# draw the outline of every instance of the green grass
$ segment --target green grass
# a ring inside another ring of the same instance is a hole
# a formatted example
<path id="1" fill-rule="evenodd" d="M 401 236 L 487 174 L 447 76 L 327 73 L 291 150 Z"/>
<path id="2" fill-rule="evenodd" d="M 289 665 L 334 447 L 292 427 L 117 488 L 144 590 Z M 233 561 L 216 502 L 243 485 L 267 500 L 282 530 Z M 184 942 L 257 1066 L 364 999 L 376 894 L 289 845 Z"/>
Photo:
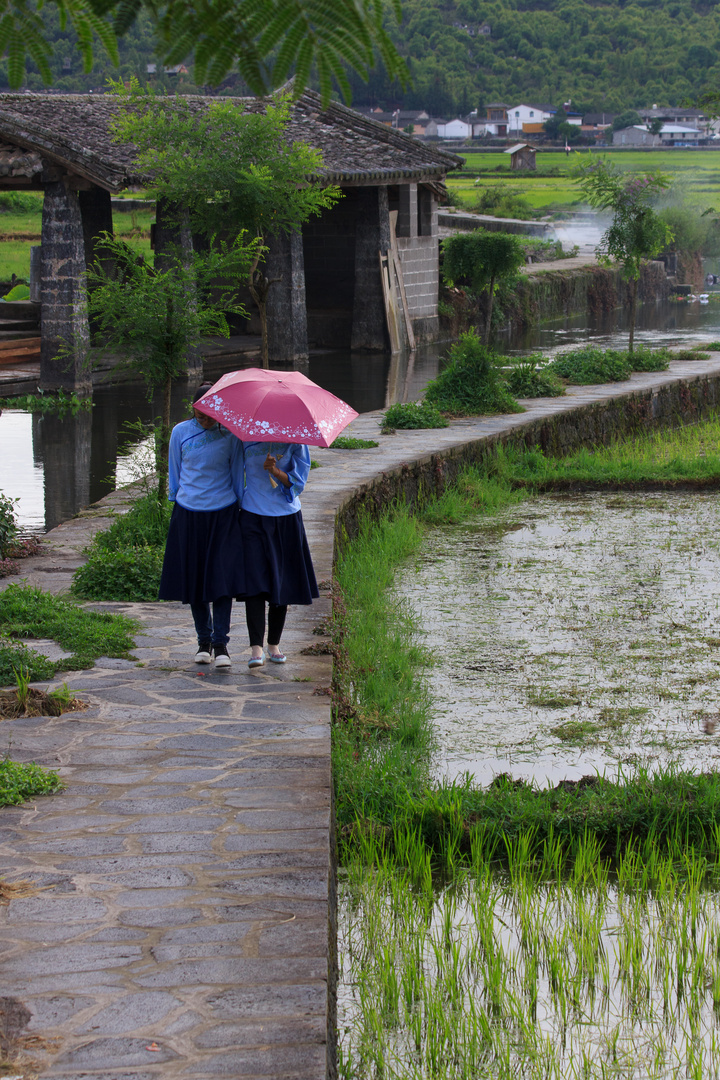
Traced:
<path id="1" fill-rule="evenodd" d="M 9 281 L 13 274 L 28 281 L 30 270 L 30 247 L 40 244 L 42 216 L 42 195 L 36 199 L 38 209 L 32 210 L 25 208 L 4 210 L 0 206 L 0 281 Z M 113 228 L 116 236 L 127 241 L 148 260 L 152 257 L 150 242 L 150 225 L 155 219 L 155 209 L 145 209 L 131 212 L 115 212 L 113 216 Z M 32 193 L 25 193 L 24 199 L 32 199 Z"/>
<path id="2" fill-rule="evenodd" d="M 60 790 L 63 786 L 56 771 L 47 770 L 33 763 L 24 764 L 5 759 L 0 760 L 0 807 L 16 805 L 34 797 L 53 794 Z"/>
<path id="3" fill-rule="evenodd" d="M 0 686 L 12 685 L 15 680 L 15 669 L 27 666 L 32 681 L 50 678 L 59 670 L 75 670 L 90 667 L 99 656 L 130 657 L 137 623 L 124 616 L 89 611 L 70 601 L 44 592 L 34 587 L 12 584 L 0 592 Z M 53 640 L 72 656 L 56 662 L 39 655 L 22 645 L 22 639 L 42 638 Z"/>
<path id="4" fill-rule="evenodd" d="M 360 449 L 373 448 L 379 445 L 377 441 L 359 438 L 342 436 L 338 436 L 331 445 L 329 449 Z"/>
<path id="5" fill-rule="evenodd" d="M 469 209 L 488 188 L 500 187 L 510 199 L 522 198 L 538 215 L 581 208 L 583 201 L 569 174 L 578 158 L 574 153 L 568 157 L 561 151 L 542 151 L 537 156 L 539 176 L 511 174 L 508 156 L 503 153 L 474 153 L 470 150 L 462 153 L 466 159 L 465 176 L 462 172 L 449 176 L 448 187 Z M 640 151 L 614 151 L 610 149 L 592 150 L 593 157 L 604 153 L 622 170 L 633 172 L 659 170 L 670 175 L 688 205 L 701 211 L 718 207 L 718 186 L 720 182 L 720 154 L 715 151 L 698 150 Z M 588 151 L 581 151 L 582 160 L 587 161 Z M 480 172 L 479 183 L 475 184 Z"/>
<path id="6" fill-rule="evenodd" d="M 397 403 L 389 407 L 384 414 L 381 430 L 385 433 L 400 429 L 436 429 L 449 427 L 448 421 L 435 406 L 425 401 L 419 402 Z"/>

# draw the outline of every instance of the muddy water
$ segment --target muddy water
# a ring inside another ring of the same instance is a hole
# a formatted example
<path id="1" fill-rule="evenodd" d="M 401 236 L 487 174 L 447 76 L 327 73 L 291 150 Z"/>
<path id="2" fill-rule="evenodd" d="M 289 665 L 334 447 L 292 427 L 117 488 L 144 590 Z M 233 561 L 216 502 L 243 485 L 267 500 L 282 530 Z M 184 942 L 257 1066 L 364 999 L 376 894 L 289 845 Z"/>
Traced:
<path id="1" fill-rule="evenodd" d="M 429 671 L 438 743 L 434 772 L 452 778 L 469 772 L 483 785 L 501 771 L 543 784 L 619 767 L 675 762 L 691 768 L 720 768 L 720 694 L 720 494 L 586 494 L 570 497 L 541 497 L 472 524 L 434 530 L 416 564 L 401 573 L 400 592 L 416 610 L 435 663 Z"/>

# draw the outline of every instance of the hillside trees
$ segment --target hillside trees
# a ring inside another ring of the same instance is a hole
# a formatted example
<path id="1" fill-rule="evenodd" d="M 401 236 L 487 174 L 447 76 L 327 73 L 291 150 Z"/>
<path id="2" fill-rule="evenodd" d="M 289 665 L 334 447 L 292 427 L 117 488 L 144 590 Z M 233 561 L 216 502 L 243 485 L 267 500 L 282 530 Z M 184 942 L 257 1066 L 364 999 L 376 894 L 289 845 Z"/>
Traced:
<path id="1" fill-rule="evenodd" d="M 94 51 L 101 47 L 116 66 L 120 63 L 116 35 L 123 36 L 143 12 L 150 16 L 156 35 L 156 52 L 161 63 L 174 65 L 193 57 L 196 81 L 217 85 L 235 66 L 252 93 L 262 95 L 294 74 L 300 91 L 314 74 L 324 99 L 328 100 L 334 84 L 349 97 L 347 67 L 366 76 L 380 58 L 389 76 L 405 80 L 405 67 L 383 23 L 387 14 L 400 18 L 400 0 L 302 0 L 210 0 L 203 4 L 184 0 L 50 0 L 49 9 L 58 13 L 63 30 L 68 22 L 73 28 L 86 73 L 92 69 Z M 54 55 L 38 0 L 0 0 L 0 55 L 7 55 L 7 76 L 12 87 L 21 86 L 28 56 L 44 83 L 53 80 L 50 59 Z"/>

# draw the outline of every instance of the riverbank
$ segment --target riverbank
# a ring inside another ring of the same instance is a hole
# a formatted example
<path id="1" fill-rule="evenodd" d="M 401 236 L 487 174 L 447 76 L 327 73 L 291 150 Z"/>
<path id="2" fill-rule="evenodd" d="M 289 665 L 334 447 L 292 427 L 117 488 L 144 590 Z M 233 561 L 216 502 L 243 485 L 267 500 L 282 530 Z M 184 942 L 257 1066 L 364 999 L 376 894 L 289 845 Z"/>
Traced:
<path id="1" fill-rule="evenodd" d="M 59 795 L 0 812 L 3 875 L 11 882 L 27 880 L 31 891 L 0 908 L 0 934 L 9 947 L 0 967 L 18 1053 L 36 1058 L 38 1076 L 184 1080 L 221 1075 L 323 1078 L 334 1073 L 335 878 L 330 772 L 330 656 L 325 621 L 331 609 L 325 590 L 318 606 L 292 612 L 288 636 L 290 663 L 283 669 L 250 674 L 232 643 L 232 673 L 199 675 L 192 662 L 193 640 L 188 617 L 179 605 L 92 605 L 137 615 L 143 624 L 134 662 L 105 662 L 66 681 L 92 708 L 46 721 L 12 720 L 12 756 L 57 768 L 69 786 Z M 527 401 L 525 414 L 460 420 L 443 430 L 378 435 L 382 411 L 362 414 L 347 434 L 378 441 L 377 448 L 356 451 L 312 450 L 318 462 L 303 500 L 303 515 L 320 580 L 331 579 L 335 536 L 354 535 L 360 514 L 374 514 L 396 496 L 414 503 L 427 492 L 443 492 L 465 466 L 500 441 L 560 451 L 582 445 L 599 445 L 637 427 L 692 422 L 720 404 L 720 351 L 704 362 L 673 362 L 668 373 L 636 374 L 626 383 L 570 389 L 566 398 Z M 77 520 L 50 534 L 44 554 L 23 565 L 23 578 L 59 592 L 67 583 L 89 534 Z M 109 505 L 90 507 L 94 529 Z M 245 639 L 238 611 L 232 641 Z"/>

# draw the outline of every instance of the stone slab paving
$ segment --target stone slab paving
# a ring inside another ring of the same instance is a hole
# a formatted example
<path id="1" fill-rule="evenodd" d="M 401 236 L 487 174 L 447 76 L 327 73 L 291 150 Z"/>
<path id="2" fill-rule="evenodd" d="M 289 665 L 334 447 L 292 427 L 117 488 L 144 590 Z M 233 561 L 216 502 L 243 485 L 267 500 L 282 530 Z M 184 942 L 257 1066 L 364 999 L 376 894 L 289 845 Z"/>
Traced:
<path id="1" fill-rule="evenodd" d="M 329 656 L 304 655 L 302 649 L 320 640 L 313 632 L 330 612 L 327 591 L 312 608 L 292 610 L 284 640 L 290 663 L 248 672 L 242 608 L 236 608 L 230 648 L 234 666 L 227 672 L 196 668 L 190 618 L 180 604 L 90 605 L 134 615 L 140 622 L 134 661 L 100 659 L 92 670 L 67 675 L 68 685 L 90 704 L 88 710 L 59 717 L 5 722 L 0 730 L 2 751 L 58 769 L 67 785 L 64 793 L 0 811 L 0 875 L 7 882 L 30 882 L 32 893 L 0 906 L 0 1049 L 15 1056 L 14 1077 L 74 1080 L 211 1080 L 216 1077 L 324 1078 L 332 1069 L 327 1024 L 332 1021 L 333 925 L 333 862 L 328 689 L 331 675 Z M 379 474 L 567 410 L 689 377 L 720 373 L 720 352 L 706 362 L 674 363 L 670 372 L 636 375 L 628 383 L 573 389 L 566 398 L 528 402 L 525 414 L 457 421 L 447 429 L 378 436 L 381 413 L 363 414 L 348 429 L 349 434 L 379 440 L 379 447 L 362 451 L 317 450 L 303 511 L 319 579 L 331 578 L 335 513 L 344 500 Z M 116 493 L 48 535 L 43 554 L 23 564 L 23 579 L 58 593 L 67 589 L 86 542 L 112 510 L 122 511 L 128 494 Z"/>

